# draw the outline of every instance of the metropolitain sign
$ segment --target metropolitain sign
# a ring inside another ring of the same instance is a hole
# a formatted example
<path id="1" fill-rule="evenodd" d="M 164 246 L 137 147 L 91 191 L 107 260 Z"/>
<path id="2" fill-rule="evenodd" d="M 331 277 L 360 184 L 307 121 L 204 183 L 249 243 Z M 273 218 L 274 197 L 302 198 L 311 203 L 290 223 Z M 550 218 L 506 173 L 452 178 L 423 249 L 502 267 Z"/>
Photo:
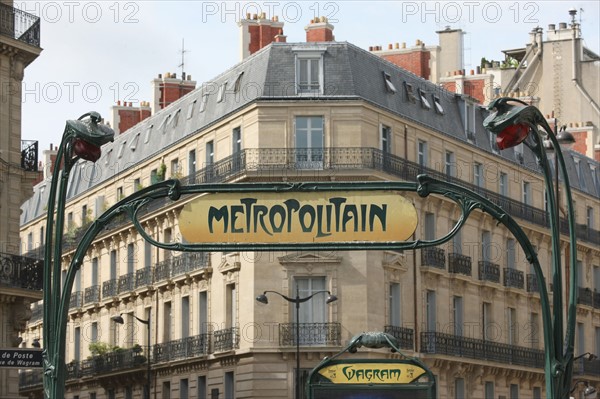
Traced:
<path id="1" fill-rule="evenodd" d="M 337 192 L 291 192 L 279 193 L 267 192 L 243 193 L 212 193 L 196 198 L 185 205 L 179 217 L 179 228 L 184 239 L 190 243 L 216 243 L 220 242 L 247 243 L 316 243 L 339 242 L 380 242 L 403 241 L 409 238 L 415 231 L 417 224 L 417 216 L 415 208 L 409 200 L 393 192 L 354 191 L 350 192 Z"/>

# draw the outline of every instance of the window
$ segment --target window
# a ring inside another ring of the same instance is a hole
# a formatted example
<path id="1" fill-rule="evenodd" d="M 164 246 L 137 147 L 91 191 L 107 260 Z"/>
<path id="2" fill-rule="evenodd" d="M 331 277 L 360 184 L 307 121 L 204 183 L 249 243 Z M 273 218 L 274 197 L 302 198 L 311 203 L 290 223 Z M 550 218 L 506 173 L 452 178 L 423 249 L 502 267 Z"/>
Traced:
<path id="1" fill-rule="evenodd" d="M 204 398 L 208 398 L 207 393 L 207 389 L 206 376 L 199 376 L 197 380 L 197 398 L 199 399 Z"/>
<path id="2" fill-rule="evenodd" d="M 390 153 L 391 151 L 391 127 L 382 124 L 381 127 L 381 150 L 385 153 Z"/>
<path id="3" fill-rule="evenodd" d="M 400 283 L 390 283 L 389 288 L 389 321 L 390 325 L 395 326 L 401 326 L 401 300 Z"/>
<path id="4" fill-rule="evenodd" d="M 234 372 L 232 371 L 228 371 L 230 372 L 225 372 L 224 377 L 224 398 L 229 399 L 234 399 L 235 397 L 234 380 Z"/>
<path id="5" fill-rule="evenodd" d="M 133 399 L 133 391 L 131 386 L 126 386 L 125 389 L 125 399 Z"/>
<path id="6" fill-rule="evenodd" d="M 537 349 L 539 341 L 539 331 L 540 333 L 539 324 L 539 315 L 536 313 L 530 313 L 530 323 L 527 330 L 526 336 L 526 340 L 528 340 L 531 348 Z"/>
<path id="7" fill-rule="evenodd" d="M 182 379 L 180 380 L 179 389 L 179 398 L 182 399 L 188 399 L 189 397 L 189 385 L 187 377 L 186 379 Z"/>
<path id="8" fill-rule="evenodd" d="M 163 342 L 167 342 L 171 340 L 171 323 L 172 317 L 171 310 L 172 312 L 171 302 L 164 302 L 163 305 Z"/>
<path id="9" fill-rule="evenodd" d="M 541 399 L 541 388 L 539 387 L 534 387 L 533 390 L 533 399 Z"/>
<path id="10" fill-rule="evenodd" d="M 431 106 L 429 102 L 426 98 L 426 93 L 421 89 L 418 90 L 418 91 L 420 98 L 422 107 L 429 110 L 430 108 L 431 110 Z"/>
<path id="11" fill-rule="evenodd" d="M 435 106 L 435 109 L 438 114 L 444 114 L 444 110 L 441 104 L 440 99 L 440 98 L 434 95 L 433 97 L 433 101 Z"/>
<path id="12" fill-rule="evenodd" d="M 122 187 L 118 187 L 116 191 L 117 195 L 117 201 L 119 201 L 124 198 L 123 192 L 123 188 Z"/>
<path id="13" fill-rule="evenodd" d="M 391 81 L 391 77 L 388 73 L 384 72 L 383 71 L 383 76 L 386 89 L 389 93 L 395 94 L 397 91 L 395 87 Z"/>
<path id="14" fill-rule="evenodd" d="M 594 208 L 588 206 L 586 210 L 586 225 L 588 229 L 593 229 L 594 227 Z"/>
<path id="15" fill-rule="evenodd" d="M 523 180 L 522 185 L 522 193 L 523 203 L 527 205 L 531 205 L 531 186 L 529 182 Z"/>
<path id="16" fill-rule="evenodd" d="M 70 229 L 74 227 L 73 214 L 73 212 L 69 212 L 67 215 L 67 229 Z M 32 239 L 33 241 L 33 238 Z"/>
<path id="17" fill-rule="evenodd" d="M 206 93 L 202 95 L 202 100 L 201 100 L 199 112 L 201 113 L 205 111 L 209 96 L 209 95 L 210 94 Z"/>
<path id="18" fill-rule="evenodd" d="M 218 103 L 223 102 L 226 89 L 228 83 L 226 80 L 219 88 L 218 94 L 217 97 L 217 101 Z"/>
<path id="19" fill-rule="evenodd" d="M 482 336 L 484 340 L 489 340 L 495 338 L 491 335 L 495 332 L 494 331 L 492 323 L 492 308 L 491 303 L 487 302 L 483 302 L 482 307 Z"/>
<path id="20" fill-rule="evenodd" d="M 43 246 L 45 242 L 45 232 L 44 227 L 43 225 L 40 229 L 39 242 L 41 246 Z"/>
<path id="21" fill-rule="evenodd" d="M 484 391 L 485 399 L 494 399 L 494 383 L 490 381 L 486 381 Z"/>
<path id="22" fill-rule="evenodd" d="M 98 257 L 94 257 L 92 260 L 91 283 L 92 286 L 97 286 L 98 284 L 99 264 Z"/>
<path id="23" fill-rule="evenodd" d="M 171 160 L 171 177 L 174 178 L 178 177 L 180 173 L 179 166 L 179 162 L 178 158 L 175 158 Z"/>
<path id="24" fill-rule="evenodd" d="M 600 266 L 593 265 L 593 278 L 594 290 L 598 292 L 600 292 Z M 600 350 L 598 353 L 600 354 Z"/>
<path id="25" fill-rule="evenodd" d="M 427 166 L 428 150 L 427 142 L 419 140 L 417 146 L 417 161 L 420 166 L 425 167 Z"/>
<path id="26" fill-rule="evenodd" d="M 213 165 L 214 161 L 214 142 L 211 140 L 206 143 L 206 145 L 205 152 L 206 150 L 205 158 L 205 162 L 207 167 L 209 167 Z M 212 169 L 208 169 L 206 173 L 212 174 Z"/>
<path id="27" fill-rule="evenodd" d="M 190 305 L 189 296 L 181 297 L 181 338 L 185 338 L 189 337 L 190 327 Z"/>
<path id="28" fill-rule="evenodd" d="M 508 238 L 506 242 L 507 257 L 506 258 L 506 267 L 511 269 L 515 269 L 516 267 L 516 259 L 515 240 L 511 238 Z"/>
<path id="29" fill-rule="evenodd" d="M 140 133 L 138 132 L 134 137 L 131 142 L 130 145 L 130 149 L 131 151 L 135 151 L 137 147 L 137 144 L 139 140 Z"/>
<path id="30" fill-rule="evenodd" d="M 81 352 L 81 331 L 80 327 L 76 327 L 74 330 L 74 345 L 73 360 L 78 361 L 80 360 Z"/>
<path id="31" fill-rule="evenodd" d="M 455 172 L 456 168 L 455 161 L 455 156 L 453 152 L 447 151 L 446 150 L 445 157 L 445 172 L 447 176 L 449 176 L 453 177 L 457 174 Z"/>
<path id="32" fill-rule="evenodd" d="M 579 183 L 579 187 L 582 191 L 586 189 L 585 177 L 581 166 L 581 160 L 577 159 L 574 160 L 575 164 L 575 167 Z"/>
<path id="33" fill-rule="evenodd" d="M 199 293 L 199 301 L 198 310 L 199 314 L 198 316 L 199 326 L 199 330 L 200 334 L 207 334 L 208 330 L 208 311 L 207 292 L 203 291 Z"/>
<path id="34" fill-rule="evenodd" d="M 473 184 L 478 187 L 483 187 L 483 179 L 482 172 L 483 174 L 482 168 L 483 170 L 482 164 L 480 163 L 475 162 L 473 166 Z"/>
<path id="35" fill-rule="evenodd" d="M 188 105 L 187 115 L 187 119 L 191 119 L 193 115 L 194 108 L 197 102 L 197 100 L 195 100 Z"/>
<path id="36" fill-rule="evenodd" d="M 188 153 L 188 174 L 192 179 L 195 177 L 196 171 L 196 151 L 191 149 Z M 194 183 L 193 179 L 191 182 L 192 184 Z"/>
<path id="37" fill-rule="evenodd" d="M 295 120 L 295 134 L 296 156 L 296 167 L 300 169 L 322 169 L 323 165 L 323 117 L 319 116 L 298 116 Z"/>
<path id="38" fill-rule="evenodd" d="M 310 344 L 319 343 L 323 344 L 327 342 L 327 334 L 326 330 L 313 332 L 307 334 L 308 330 L 304 330 L 302 327 L 303 324 L 318 323 L 326 323 L 328 320 L 328 309 L 325 303 L 327 296 L 323 294 L 319 294 L 314 296 L 310 301 L 303 304 L 299 310 L 299 319 L 301 328 L 300 335 L 300 344 Z M 313 295 L 318 291 L 322 291 L 326 290 L 326 281 L 325 277 L 296 277 L 295 282 L 299 292 L 300 297 L 307 297 Z M 291 294 L 296 294 L 294 288 Z"/>
<path id="39" fill-rule="evenodd" d="M 507 173 L 501 172 L 500 171 L 499 182 L 499 191 L 500 195 L 507 197 L 509 196 L 508 177 Z"/>
<path id="40" fill-rule="evenodd" d="M 519 386 L 516 384 L 510 384 L 510 399 L 518 399 L 519 397 Z"/>
<path id="41" fill-rule="evenodd" d="M 141 182 L 140 178 L 135 178 L 134 181 L 133 188 L 135 193 L 141 189 Z"/>
<path id="42" fill-rule="evenodd" d="M 243 71 L 239 73 L 235 81 L 234 86 L 234 93 L 238 93 L 241 87 L 241 83 L 244 73 Z"/>
<path id="43" fill-rule="evenodd" d="M 482 247 L 481 248 L 481 252 L 483 261 L 491 262 L 492 260 L 492 256 L 491 237 L 491 233 L 488 231 L 483 230 L 485 231 L 482 231 L 481 242 Z"/>
<path id="44" fill-rule="evenodd" d="M 113 388 L 109 389 L 108 390 L 108 399 L 115 399 L 116 397 L 115 393 L 115 389 Z"/>
<path id="45" fill-rule="evenodd" d="M 405 82 L 404 81 L 404 85 L 407 97 L 407 100 L 413 103 L 416 103 L 416 98 L 412 84 Z"/>
<path id="46" fill-rule="evenodd" d="M 135 248 L 133 243 L 129 243 L 127 246 L 127 273 L 132 275 L 134 273 L 135 263 Z"/>
<path id="47" fill-rule="evenodd" d="M 88 209 L 87 205 L 83 205 L 82 207 L 81 218 L 81 225 L 83 226 L 87 224 L 88 222 Z"/>
<path id="48" fill-rule="evenodd" d="M 149 241 L 145 240 L 144 241 L 144 268 L 149 269 L 151 268 L 152 264 L 152 250 L 153 246 L 152 245 Z"/>
<path id="49" fill-rule="evenodd" d="M 98 341 L 98 326 L 97 322 L 92 322 L 91 325 L 90 339 L 92 343 L 94 343 Z"/>
<path id="50" fill-rule="evenodd" d="M 586 353 L 585 338 L 585 332 L 584 323 L 582 323 L 578 322 L 576 326 L 576 349 L 575 353 L 582 354 Z"/>
<path id="51" fill-rule="evenodd" d="M 305 53 L 297 53 L 296 70 L 297 93 L 302 94 L 306 93 L 311 94 L 323 94 L 323 62 L 322 53 L 318 52 L 307 52 Z"/>
<path id="52" fill-rule="evenodd" d="M 425 215 L 425 219 L 424 228 L 425 228 L 424 235 L 425 240 L 426 240 L 430 241 L 435 239 L 435 215 L 436 214 L 427 212 Z"/>
<path id="53" fill-rule="evenodd" d="M 226 287 L 226 327 L 228 328 L 237 327 L 237 296 L 236 292 L 237 292 L 235 284 L 228 284 Z"/>
<path id="54" fill-rule="evenodd" d="M 124 141 L 119 147 L 117 155 L 117 157 L 119 160 L 122 156 L 127 143 Z"/>
<path id="55" fill-rule="evenodd" d="M 33 233 L 31 232 L 29 232 L 27 236 L 27 251 L 32 251 L 33 249 Z"/>
<path id="56" fill-rule="evenodd" d="M 455 253 L 456 254 L 462 254 L 462 229 L 459 229 L 454 236 L 452 240 L 452 247 L 451 252 Z M 452 221 L 450 228 L 450 229 L 456 225 L 457 225 L 458 221 Z"/>
<path id="57" fill-rule="evenodd" d="M 434 332 L 437 330 L 436 325 L 436 309 L 437 311 L 436 302 L 436 292 L 432 290 L 427 290 L 426 295 L 427 329 L 428 332 Z M 433 344 L 433 341 L 428 344 Z"/>
<path id="58" fill-rule="evenodd" d="M 181 109 L 178 109 L 175 113 L 172 119 L 172 121 L 171 123 L 173 128 L 177 127 L 178 124 L 181 111 Z"/>
<path id="59" fill-rule="evenodd" d="M 463 298 L 459 296 L 453 296 L 453 315 L 454 331 L 454 335 L 458 336 L 462 336 L 463 330 L 462 331 L 464 319 Z"/>
<path id="60" fill-rule="evenodd" d="M 232 134 L 232 154 L 236 154 L 240 152 L 241 152 L 242 148 L 241 131 L 241 127 L 237 127 L 233 129 Z"/>
<path id="61" fill-rule="evenodd" d="M 110 255 L 110 279 L 112 280 L 117 278 L 117 251 L 115 250 L 111 250 Z"/>
<path id="62" fill-rule="evenodd" d="M 508 345 L 516 345 L 518 336 L 518 326 L 517 322 L 516 309 L 509 307 L 507 310 L 507 316 L 508 338 Z"/>
<path id="63" fill-rule="evenodd" d="M 164 381 L 162 385 L 162 399 L 171 399 L 171 386 L 170 381 Z"/>
<path id="64" fill-rule="evenodd" d="M 463 378 L 456 378 L 454 383 L 455 389 L 455 393 L 454 398 L 457 399 L 462 399 L 466 398 L 465 387 L 465 382 Z"/>
<path id="65" fill-rule="evenodd" d="M 595 331 L 594 329 L 595 335 L 595 352 L 593 353 L 600 353 L 600 327 L 595 327 Z"/>

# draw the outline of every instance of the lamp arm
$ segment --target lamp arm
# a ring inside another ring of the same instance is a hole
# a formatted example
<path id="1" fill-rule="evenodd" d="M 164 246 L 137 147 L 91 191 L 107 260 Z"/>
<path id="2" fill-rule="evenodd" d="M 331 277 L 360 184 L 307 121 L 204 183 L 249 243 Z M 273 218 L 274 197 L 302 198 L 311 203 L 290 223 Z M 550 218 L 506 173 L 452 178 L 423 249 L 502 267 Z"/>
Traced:
<path id="1" fill-rule="evenodd" d="M 314 297 L 315 295 L 323 293 L 328 293 L 326 294 L 331 295 L 331 292 L 327 290 L 323 290 L 315 292 L 313 294 L 307 297 L 303 298 L 297 298 L 297 301 L 300 303 L 306 302 L 307 301 Z"/>
<path id="2" fill-rule="evenodd" d="M 268 291 L 264 291 L 263 295 L 265 295 L 268 293 L 272 293 L 277 295 L 289 302 L 295 303 L 297 302 L 295 298 L 291 298 L 276 291 L 266 290 Z"/>

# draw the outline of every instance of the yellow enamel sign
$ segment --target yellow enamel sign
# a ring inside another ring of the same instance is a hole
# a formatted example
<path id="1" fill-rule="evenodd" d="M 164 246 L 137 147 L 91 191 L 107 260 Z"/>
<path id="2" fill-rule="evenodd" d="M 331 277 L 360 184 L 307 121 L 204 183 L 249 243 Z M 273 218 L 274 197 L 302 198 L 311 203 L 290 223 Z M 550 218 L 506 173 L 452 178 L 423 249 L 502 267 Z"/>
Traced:
<path id="1" fill-rule="evenodd" d="M 366 191 L 346 192 L 230 193 L 220 193 L 208 194 L 197 198 L 185 205 L 179 217 L 179 228 L 184 239 L 190 243 L 308 243 L 357 241 L 374 242 L 404 241 L 412 235 L 417 225 L 417 213 L 411 202 L 397 194 Z"/>
<path id="2" fill-rule="evenodd" d="M 324 367 L 317 372 L 335 384 L 407 384 L 414 381 L 427 372 L 424 369 L 418 366 L 412 364 L 392 363 L 356 363 L 352 364 L 338 364 Z"/>

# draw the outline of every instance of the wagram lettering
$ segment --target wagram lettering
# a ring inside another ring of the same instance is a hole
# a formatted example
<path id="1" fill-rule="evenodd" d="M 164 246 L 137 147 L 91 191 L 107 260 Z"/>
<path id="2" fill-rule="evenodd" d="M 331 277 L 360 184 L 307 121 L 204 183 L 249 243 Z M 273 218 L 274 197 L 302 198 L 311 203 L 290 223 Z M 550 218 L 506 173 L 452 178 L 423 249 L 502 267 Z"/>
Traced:
<path id="1" fill-rule="evenodd" d="M 348 381 L 356 380 L 358 382 L 366 380 L 368 382 L 375 380 L 383 382 L 391 380 L 395 380 L 396 381 L 400 380 L 401 374 L 401 370 L 397 369 L 363 369 L 355 370 L 351 368 L 354 366 L 347 366 L 342 368 L 342 372 Z"/>
<path id="2" fill-rule="evenodd" d="M 358 232 L 373 232 L 378 225 L 385 233 L 387 220 L 387 204 L 355 204 L 347 203 L 347 198 L 341 197 L 329 198 L 328 204 L 315 206 L 308 204 L 300 206 L 300 202 L 294 199 L 289 199 L 279 204 L 268 206 L 259 204 L 257 198 L 240 198 L 240 205 L 225 205 L 219 208 L 214 206 L 209 207 L 208 220 L 209 232 L 213 233 L 217 229 L 222 229 L 223 233 L 241 234 L 263 232 L 271 236 L 281 232 L 291 233 L 295 220 L 299 225 L 304 233 L 315 233 L 316 238 L 329 236 L 335 233 L 351 231 Z"/>

